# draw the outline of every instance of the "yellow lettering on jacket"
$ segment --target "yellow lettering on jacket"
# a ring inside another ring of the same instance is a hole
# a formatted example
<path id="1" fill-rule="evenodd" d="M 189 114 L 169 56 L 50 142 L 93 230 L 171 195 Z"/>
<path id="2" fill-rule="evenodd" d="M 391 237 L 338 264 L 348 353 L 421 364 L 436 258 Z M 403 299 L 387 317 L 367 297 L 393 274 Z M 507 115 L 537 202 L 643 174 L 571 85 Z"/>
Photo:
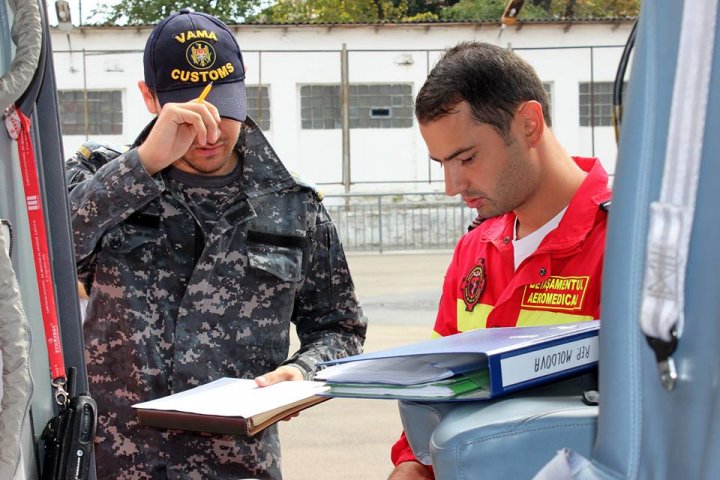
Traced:
<path id="1" fill-rule="evenodd" d="M 578 311 L 582 309 L 584 299 L 590 279 L 588 276 L 566 277 L 551 276 L 551 277 L 540 283 L 526 285 L 523 292 L 521 307 L 528 309 Z"/>

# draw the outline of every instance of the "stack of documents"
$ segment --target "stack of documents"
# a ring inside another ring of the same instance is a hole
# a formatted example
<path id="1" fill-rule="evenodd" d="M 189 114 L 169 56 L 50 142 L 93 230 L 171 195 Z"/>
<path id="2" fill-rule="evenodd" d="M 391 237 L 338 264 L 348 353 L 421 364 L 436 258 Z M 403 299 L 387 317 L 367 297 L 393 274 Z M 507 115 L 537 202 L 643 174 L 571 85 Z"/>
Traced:
<path id="1" fill-rule="evenodd" d="M 481 370 L 474 372 L 462 373 L 443 380 L 423 382 L 412 384 L 357 383 L 348 383 L 330 382 L 326 384 L 329 388 L 323 395 L 338 397 L 403 399 L 410 400 L 429 400 L 442 401 L 454 399 L 481 399 L 488 398 L 488 392 L 489 380 L 487 370 Z"/>
<path id="2" fill-rule="evenodd" d="M 265 387 L 258 387 L 253 379 L 222 378 L 207 384 L 185 391 L 154 400 L 133 405 L 137 412 L 139 423 L 143 426 L 196 431 L 225 434 L 245 434 L 252 435 L 285 418 L 328 399 L 317 395 L 327 389 L 322 383 L 309 381 L 292 381 L 282 382 Z"/>
<path id="3" fill-rule="evenodd" d="M 423 401 L 443 401 L 487 399 L 591 369 L 597 365 L 599 348 L 598 333 L 600 322 L 592 321 L 571 324 L 536 327 L 480 329 L 438 339 L 326 362 L 314 381 L 290 381 L 259 388 L 252 379 L 223 378 L 186 391 L 134 405 L 141 426 L 231 434 L 255 434 L 280 420 L 333 397 L 396 399 Z"/>
<path id="4" fill-rule="evenodd" d="M 387 350 L 358 355 L 324 363 L 325 369 L 318 373 L 316 380 L 324 381 L 329 388 L 319 395 L 332 397 L 381 398 L 425 401 L 473 400 L 490 398 L 585 371 L 597 366 L 599 348 L 598 335 L 600 321 L 591 321 L 568 324 L 547 326 L 480 329 Z"/>

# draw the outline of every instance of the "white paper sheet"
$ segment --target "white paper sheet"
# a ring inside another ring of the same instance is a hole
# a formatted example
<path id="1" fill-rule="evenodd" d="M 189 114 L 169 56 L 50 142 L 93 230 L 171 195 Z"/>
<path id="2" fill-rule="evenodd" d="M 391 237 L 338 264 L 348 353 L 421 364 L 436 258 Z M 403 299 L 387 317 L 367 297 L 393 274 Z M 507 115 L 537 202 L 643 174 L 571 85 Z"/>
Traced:
<path id="1" fill-rule="evenodd" d="M 249 417 L 305 399 L 327 390 L 323 383 L 311 381 L 285 381 L 266 387 L 257 387 L 255 381 L 251 379 L 222 378 L 204 385 L 172 395 L 154 400 L 133 405 L 134 408 L 138 408 L 158 410 L 170 410 L 209 415 Z"/>

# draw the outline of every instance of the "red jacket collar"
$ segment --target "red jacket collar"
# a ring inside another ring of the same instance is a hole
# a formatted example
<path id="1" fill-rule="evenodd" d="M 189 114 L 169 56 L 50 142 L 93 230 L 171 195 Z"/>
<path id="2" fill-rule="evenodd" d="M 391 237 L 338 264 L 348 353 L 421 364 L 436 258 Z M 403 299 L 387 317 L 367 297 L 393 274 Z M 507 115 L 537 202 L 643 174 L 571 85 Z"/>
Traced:
<path id="1" fill-rule="evenodd" d="M 588 174 L 573 197 L 558 227 L 549 234 L 538 247 L 538 251 L 556 251 L 565 249 L 577 244 L 585 239 L 596 220 L 600 204 L 610 199 L 611 191 L 608 185 L 608 175 L 598 158 L 578 157 L 572 157 L 576 164 Z M 478 228 L 482 233 L 481 241 L 502 242 L 508 235 L 512 240 L 515 220 L 515 214 L 512 212 L 490 220 L 481 225 L 486 228 Z"/>

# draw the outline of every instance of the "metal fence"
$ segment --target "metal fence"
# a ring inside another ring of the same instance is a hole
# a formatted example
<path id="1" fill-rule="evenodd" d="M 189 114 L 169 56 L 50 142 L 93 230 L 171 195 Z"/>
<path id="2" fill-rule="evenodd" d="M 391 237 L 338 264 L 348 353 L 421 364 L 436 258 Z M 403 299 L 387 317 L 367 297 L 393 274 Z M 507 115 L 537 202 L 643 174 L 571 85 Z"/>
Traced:
<path id="1" fill-rule="evenodd" d="M 377 251 L 381 253 L 385 251 L 433 249 L 452 249 L 475 217 L 476 212 L 457 199 L 447 197 L 439 192 L 421 192 L 417 193 L 398 193 L 327 195 L 324 202 L 335 223 L 346 251 Z"/>

